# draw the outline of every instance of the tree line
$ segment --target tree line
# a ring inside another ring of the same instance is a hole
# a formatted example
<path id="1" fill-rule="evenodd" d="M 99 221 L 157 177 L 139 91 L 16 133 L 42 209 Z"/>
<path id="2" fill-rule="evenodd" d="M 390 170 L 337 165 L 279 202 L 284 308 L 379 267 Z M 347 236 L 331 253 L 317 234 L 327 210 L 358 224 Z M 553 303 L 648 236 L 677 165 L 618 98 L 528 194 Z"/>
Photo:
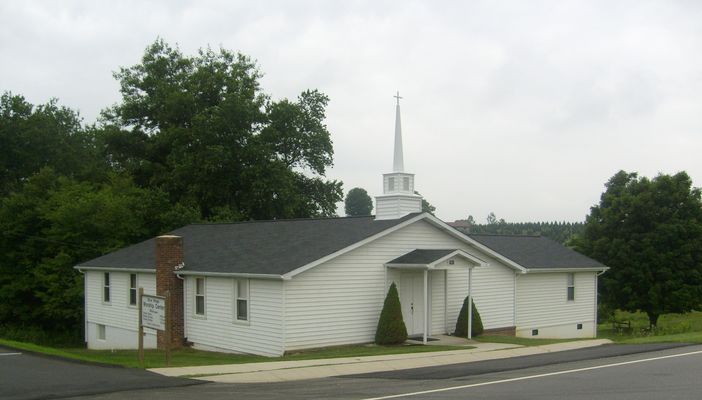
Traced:
<path id="1" fill-rule="evenodd" d="M 503 219 L 497 220 L 492 212 L 487 219 L 490 222 L 483 224 L 477 224 L 471 215 L 466 220 L 458 220 L 453 223 L 457 229 L 465 233 L 482 234 L 515 235 L 539 235 L 544 236 L 563 244 L 567 245 L 572 238 L 582 233 L 584 229 L 584 222 L 568 222 L 564 221 L 560 222 L 555 221 L 549 222 L 507 222 Z"/>
<path id="2" fill-rule="evenodd" d="M 305 90 L 295 100 L 275 100 L 261 88 L 259 67 L 246 56 L 223 49 L 201 49 L 196 55 L 186 55 L 160 38 L 146 48 L 140 63 L 115 71 L 121 96 L 119 103 L 104 108 L 97 122 L 85 124 L 77 111 L 61 105 L 56 99 L 39 105 L 29 103 L 22 95 L 5 92 L 0 98 L 0 330 L 36 329 L 52 332 L 73 332 L 80 338 L 83 297 L 82 278 L 73 265 L 192 222 L 328 216 L 335 214 L 336 203 L 342 199 L 342 182 L 324 178 L 333 161 L 333 146 L 324 120 L 328 97 L 317 90 Z"/>

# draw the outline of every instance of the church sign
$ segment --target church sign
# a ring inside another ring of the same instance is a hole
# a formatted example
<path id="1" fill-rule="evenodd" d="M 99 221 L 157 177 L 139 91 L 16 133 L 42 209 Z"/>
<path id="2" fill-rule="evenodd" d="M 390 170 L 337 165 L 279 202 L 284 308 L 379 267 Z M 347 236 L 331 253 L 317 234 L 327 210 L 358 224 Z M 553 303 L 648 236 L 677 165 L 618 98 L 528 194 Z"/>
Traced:
<path id="1" fill-rule="evenodd" d="M 142 308 L 141 319 L 141 324 L 145 327 L 163 331 L 166 327 L 166 301 L 164 297 L 148 295 L 142 295 L 141 308 Z"/>

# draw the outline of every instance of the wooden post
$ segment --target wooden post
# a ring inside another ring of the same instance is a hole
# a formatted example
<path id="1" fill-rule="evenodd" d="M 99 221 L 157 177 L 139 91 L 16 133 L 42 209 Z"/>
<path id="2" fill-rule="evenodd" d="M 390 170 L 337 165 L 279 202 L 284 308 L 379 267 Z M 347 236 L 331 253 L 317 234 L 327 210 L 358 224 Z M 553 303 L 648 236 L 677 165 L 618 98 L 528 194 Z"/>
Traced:
<path id="1" fill-rule="evenodd" d="M 171 295 L 170 290 L 165 292 L 165 300 L 166 312 L 165 321 L 166 325 L 165 330 L 165 346 L 166 366 L 169 367 L 170 365 L 171 353 L 170 355 L 171 341 L 171 305 Z"/>
<path id="2" fill-rule="evenodd" d="M 138 291 L 138 358 L 140 367 L 144 369 L 144 330 L 142 322 L 142 312 L 143 314 L 142 305 L 142 298 L 144 290 L 141 286 Z"/>

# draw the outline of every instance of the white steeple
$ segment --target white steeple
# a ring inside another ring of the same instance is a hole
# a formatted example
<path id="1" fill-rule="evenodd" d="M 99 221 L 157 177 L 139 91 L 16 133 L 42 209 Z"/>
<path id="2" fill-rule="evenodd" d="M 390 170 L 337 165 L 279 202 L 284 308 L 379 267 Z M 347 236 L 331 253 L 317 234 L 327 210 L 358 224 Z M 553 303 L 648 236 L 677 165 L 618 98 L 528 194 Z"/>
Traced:
<path id="1" fill-rule="evenodd" d="M 403 152 L 402 137 L 401 127 L 400 106 L 399 101 L 402 97 L 399 96 L 399 90 L 395 97 L 397 101 L 396 107 L 395 130 L 394 152 L 393 165 L 393 172 L 404 172 Z"/>
<path id="2" fill-rule="evenodd" d="M 422 197 L 414 193 L 414 174 L 404 172 L 403 150 L 399 101 L 401 98 L 398 91 L 395 96 L 396 100 L 395 137 L 394 146 L 393 169 L 392 173 L 383 174 L 383 195 L 376 197 L 376 219 L 380 220 L 385 219 L 395 219 L 400 218 L 410 213 L 421 212 L 422 208 Z"/>

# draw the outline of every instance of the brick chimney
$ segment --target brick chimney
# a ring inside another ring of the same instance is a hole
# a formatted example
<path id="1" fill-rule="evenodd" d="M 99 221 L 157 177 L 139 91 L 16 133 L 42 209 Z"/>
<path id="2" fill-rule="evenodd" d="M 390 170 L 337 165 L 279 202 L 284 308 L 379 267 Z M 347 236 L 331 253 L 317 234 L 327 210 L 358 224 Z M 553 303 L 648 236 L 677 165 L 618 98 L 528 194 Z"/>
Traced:
<path id="1" fill-rule="evenodd" d="M 181 267 L 184 261 L 183 250 L 183 238 L 179 236 L 165 235 L 156 238 L 156 293 L 160 296 L 165 296 L 167 291 L 170 291 L 171 307 L 171 348 L 173 349 L 182 347 L 184 342 L 184 317 L 183 313 L 184 297 L 183 281 L 176 276 L 174 272 L 177 267 Z M 165 349 L 166 337 L 164 332 L 158 331 L 157 337 L 158 349 Z"/>

